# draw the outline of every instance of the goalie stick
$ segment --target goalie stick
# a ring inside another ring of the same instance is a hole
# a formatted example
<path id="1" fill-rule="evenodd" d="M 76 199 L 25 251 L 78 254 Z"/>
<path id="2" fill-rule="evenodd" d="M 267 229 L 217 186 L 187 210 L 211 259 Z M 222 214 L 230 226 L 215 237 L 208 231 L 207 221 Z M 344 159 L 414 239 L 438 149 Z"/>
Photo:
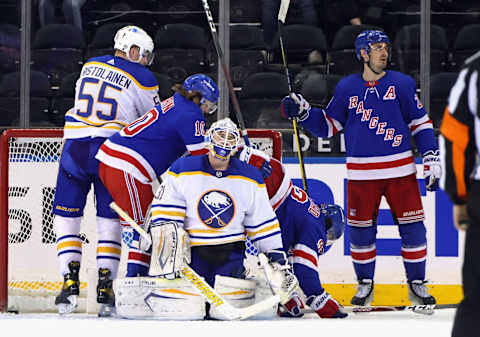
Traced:
<path id="1" fill-rule="evenodd" d="M 280 295 L 275 295 L 253 305 L 242 308 L 238 308 L 234 307 L 230 304 L 213 288 L 187 264 L 185 262 L 181 269 L 180 273 L 183 279 L 190 283 L 197 293 L 213 306 L 229 320 L 245 319 L 268 309 L 272 307 L 280 302 Z M 140 226 L 123 210 L 114 202 L 109 205 L 115 212 L 125 220 L 145 239 L 151 243 L 151 239 L 144 229 Z"/>
<path id="2" fill-rule="evenodd" d="M 283 41 L 283 25 L 284 25 L 289 6 L 290 0 L 281 0 L 278 16 L 278 22 L 279 40 L 283 66 L 287 80 L 289 92 L 290 96 L 292 96 L 293 90 L 290 78 L 285 49 Z M 297 144 L 297 151 L 301 173 L 302 182 L 304 190 L 308 195 L 308 188 L 303 157 L 297 123 L 296 119 L 292 119 L 292 123 L 294 131 L 296 146 Z"/>
<path id="3" fill-rule="evenodd" d="M 227 84 L 232 101 L 234 109 L 235 114 L 245 143 L 248 147 L 250 144 L 246 128 L 242 113 L 241 112 L 239 103 L 233 88 L 233 84 L 226 64 L 223 52 L 220 46 L 215 25 L 211 11 L 207 0 L 202 0 L 203 6 L 211 32 L 214 45 L 217 53 L 218 59 L 221 65 Z"/>

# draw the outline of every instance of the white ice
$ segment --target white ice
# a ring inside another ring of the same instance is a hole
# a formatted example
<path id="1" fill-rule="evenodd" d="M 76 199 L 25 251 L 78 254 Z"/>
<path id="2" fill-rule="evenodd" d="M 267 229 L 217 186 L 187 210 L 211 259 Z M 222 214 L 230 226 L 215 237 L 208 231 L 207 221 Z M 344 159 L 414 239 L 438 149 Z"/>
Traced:
<path id="1" fill-rule="evenodd" d="M 321 319 L 314 314 L 308 314 L 300 319 L 279 318 L 272 320 L 220 321 L 172 321 L 130 320 L 107 318 L 99 318 L 93 315 L 81 314 L 75 314 L 63 317 L 56 314 L 0 314 L 0 336 L 27 336 L 36 337 L 40 336 L 85 337 L 154 337 L 158 336 L 171 337 L 189 336 L 194 337 L 206 336 L 231 337 L 241 336 L 246 337 L 278 337 L 282 336 L 301 337 L 403 337 L 450 337 L 455 310 L 451 309 L 435 310 L 434 315 L 428 316 L 414 313 L 410 311 L 351 314 L 347 319 Z"/>

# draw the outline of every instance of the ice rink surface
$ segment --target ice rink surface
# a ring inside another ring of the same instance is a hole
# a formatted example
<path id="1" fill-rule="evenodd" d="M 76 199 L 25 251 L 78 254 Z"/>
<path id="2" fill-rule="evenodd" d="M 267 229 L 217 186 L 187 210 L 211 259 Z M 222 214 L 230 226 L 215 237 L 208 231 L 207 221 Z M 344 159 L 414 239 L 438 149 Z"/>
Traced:
<path id="1" fill-rule="evenodd" d="M 283 336 L 310 337 L 338 337 L 342 336 L 349 337 L 407 337 L 450 337 L 455 309 L 442 309 L 435 311 L 434 315 L 428 316 L 414 313 L 410 311 L 351 314 L 345 319 L 321 319 L 315 314 L 308 314 L 300 319 L 278 318 L 271 320 L 221 321 L 173 321 L 129 320 L 113 318 L 99 318 L 93 315 L 81 314 L 75 314 L 63 317 L 56 314 L 0 314 L 0 326 L 1 336 L 28 336 L 97 337 L 110 336 L 119 337 L 123 336 L 136 337 L 165 336 L 171 337 L 184 336 L 232 337 L 236 336 L 249 337 L 259 336 L 266 337 Z"/>

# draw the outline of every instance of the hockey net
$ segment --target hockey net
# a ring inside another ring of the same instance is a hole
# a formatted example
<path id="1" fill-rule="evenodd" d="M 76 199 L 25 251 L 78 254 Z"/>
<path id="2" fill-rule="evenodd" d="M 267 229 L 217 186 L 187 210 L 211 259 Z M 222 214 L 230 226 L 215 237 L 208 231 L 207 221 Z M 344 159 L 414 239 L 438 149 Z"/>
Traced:
<path id="1" fill-rule="evenodd" d="M 12 129 L 4 132 L 1 138 L 1 156 L 0 217 L 0 311 L 36 312 L 55 311 L 54 298 L 60 291 L 63 280 L 59 272 L 56 255 L 56 237 L 53 225 L 52 205 L 54 196 L 58 166 L 62 144 L 63 131 L 59 129 Z M 81 230 L 83 241 L 80 280 L 79 312 L 95 312 L 97 309 L 95 288 L 97 279 L 96 260 L 96 218 L 92 191 L 87 199 Z M 250 141 L 254 147 L 261 149 L 276 158 L 281 159 L 281 134 L 275 130 L 248 130 Z M 122 258 L 119 275 L 124 275 L 126 250 L 122 248 Z"/>

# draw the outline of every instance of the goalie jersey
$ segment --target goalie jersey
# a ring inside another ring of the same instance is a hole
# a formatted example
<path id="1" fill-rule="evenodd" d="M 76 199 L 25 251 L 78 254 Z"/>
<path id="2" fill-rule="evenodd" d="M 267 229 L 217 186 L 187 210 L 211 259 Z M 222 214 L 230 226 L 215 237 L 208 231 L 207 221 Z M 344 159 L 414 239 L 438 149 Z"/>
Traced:
<path id="1" fill-rule="evenodd" d="M 65 114 L 64 139 L 91 137 L 102 137 L 106 138 L 117 132 L 132 121 L 139 117 L 160 102 L 158 95 L 158 84 L 152 72 L 143 66 L 116 56 L 106 55 L 89 59 L 84 65 L 76 84 L 76 97 L 74 107 Z"/>
<path id="2" fill-rule="evenodd" d="M 167 173 L 167 178 L 160 188 L 152 203 L 152 219 L 153 223 L 168 221 L 175 221 L 189 233 L 192 246 L 217 245 L 240 241 L 244 241 L 246 233 L 260 252 L 281 248 L 282 244 L 279 224 L 275 214 L 270 206 L 266 189 L 262 176 L 257 169 L 235 158 L 231 158 L 228 169 L 224 171 L 216 171 L 210 166 L 207 155 L 181 158 L 174 162 Z"/>

